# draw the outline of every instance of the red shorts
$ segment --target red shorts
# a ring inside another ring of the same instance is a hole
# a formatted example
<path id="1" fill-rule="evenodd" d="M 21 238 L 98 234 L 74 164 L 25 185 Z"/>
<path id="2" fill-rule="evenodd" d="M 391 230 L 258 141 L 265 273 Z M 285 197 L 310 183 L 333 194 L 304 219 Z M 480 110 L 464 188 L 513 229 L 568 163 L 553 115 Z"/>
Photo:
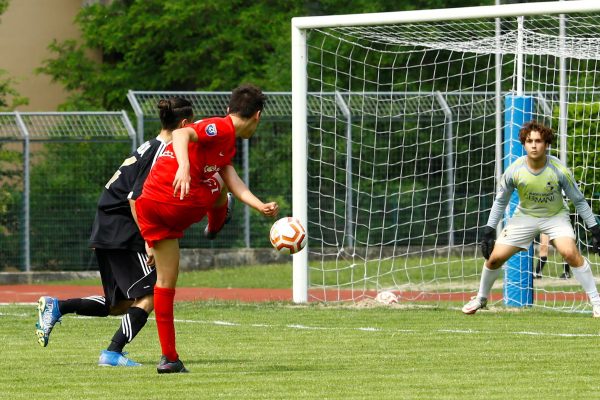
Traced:
<path id="1" fill-rule="evenodd" d="M 203 219 L 207 212 L 208 208 L 202 207 L 192 207 L 159 202 L 141 196 L 136 200 L 135 205 L 140 230 L 143 237 L 150 247 L 154 247 L 155 242 L 165 239 L 177 239 L 183 237 L 183 231 L 193 224 Z"/>

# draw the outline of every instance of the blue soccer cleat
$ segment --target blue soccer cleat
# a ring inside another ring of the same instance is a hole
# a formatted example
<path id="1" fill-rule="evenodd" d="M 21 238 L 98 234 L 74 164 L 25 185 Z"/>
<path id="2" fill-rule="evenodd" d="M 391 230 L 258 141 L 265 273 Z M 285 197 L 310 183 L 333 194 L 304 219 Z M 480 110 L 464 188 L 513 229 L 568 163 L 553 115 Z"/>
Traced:
<path id="1" fill-rule="evenodd" d="M 55 324 L 61 321 L 61 314 L 58 305 L 58 299 L 47 296 L 42 296 L 38 301 L 38 321 L 36 324 L 36 334 L 38 338 L 38 342 L 42 347 L 46 347 L 48 344 L 50 334 Z"/>
<path id="2" fill-rule="evenodd" d="M 128 367 L 135 367 L 143 365 L 134 361 L 124 356 L 128 353 L 123 353 L 112 351 L 104 350 L 101 351 L 98 363 L 99 366 L 106 366 L 115 367 L 119 366 Z"/>

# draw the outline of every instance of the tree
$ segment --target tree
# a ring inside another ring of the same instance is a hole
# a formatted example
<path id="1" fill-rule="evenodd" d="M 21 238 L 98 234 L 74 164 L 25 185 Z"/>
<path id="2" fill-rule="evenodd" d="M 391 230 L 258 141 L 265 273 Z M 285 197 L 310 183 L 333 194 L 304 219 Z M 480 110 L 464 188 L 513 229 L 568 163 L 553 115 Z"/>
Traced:
<path id="1" fill-rule="evenodd" d="M 63 85 L 72 94 L 63 108 L 78 109 L 121 109 L 127 104 L 126 95 L 128 89 L 148 90 L 230 90 L 243 81 L 253 82 L 267 91 L 289 91 L 291 87 L 290 46 L 291 18 L 296 16 L 394 11 L 412 9 L 492 4 L 493 0 L 422 0 L 404 4 L 387 0 L 357 0 L 350 2 L 344 0 L 302 1 L 275 0 L 258 2 L 207 0 L 200 2 L 192 2 L 185 0 L 115 0 L 108 5 L 96 4 L 83 8 L 76 19 L 82 30 L 82 44 L 72 40 L 50 43 L 50 49 L 57 57 L 45 61 L 39 72 L 47 74 Z M 88 57 L 89 49 L 102 51 L 102 62 L 98 63 Z"/>

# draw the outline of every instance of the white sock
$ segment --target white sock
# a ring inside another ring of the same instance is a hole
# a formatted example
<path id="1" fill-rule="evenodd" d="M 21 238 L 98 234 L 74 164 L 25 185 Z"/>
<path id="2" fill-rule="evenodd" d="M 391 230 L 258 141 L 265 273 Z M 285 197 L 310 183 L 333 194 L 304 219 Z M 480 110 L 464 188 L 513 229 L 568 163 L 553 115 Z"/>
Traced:
<path id="1" fill-rule="evenodd" d="M 591 303 L 596 304 L 600 304 L 600 298 L 593 275 L 588 261 L 584 257 L 584 264 L 579 267 L 571 267 L 574 276 L 581 285 L 584 290 L 587 294 L 589 298 Z"/>
<path id="2" fill-rule="evenodd" d="M 501 268 L 498 268 L 494 270 L 490 269 L 484 264 L 482 272 L 479 291 L 477 296 L 480 298 L 489 298 L 492 286 L 500 274 Z"/>

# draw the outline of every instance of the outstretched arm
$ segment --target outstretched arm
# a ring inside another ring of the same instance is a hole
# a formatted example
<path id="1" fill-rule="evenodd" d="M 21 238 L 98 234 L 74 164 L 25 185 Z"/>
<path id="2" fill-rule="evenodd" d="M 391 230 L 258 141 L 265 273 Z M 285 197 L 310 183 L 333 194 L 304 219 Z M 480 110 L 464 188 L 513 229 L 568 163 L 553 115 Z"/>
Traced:
<path id="1" fill-rule="evenodd" d="M 189 194 L 191 177 L 190 176 L 190 170 L 188 148 L 189 142 L 198 140 L 196 133 L 193 128 L 187 127 L 174 130 L 172 134 L 173 138 L 173 148 L 179 166 L 172 185 L 174 197 L 179 193 L 180 200 L 183 200 L 185 196 Z"/>
<path id="2" fill-rule="evenodd" d="M 568 173 L 561 177 L 561 185 L 568 198 L 573 202 L 580 217 L 584 220 L 586 225 L 592 234 L 592 249 L 595 253 L 600 254 L 600 225 L 598 225 L 591 208 L 587 202 L 583 194 L 579 189 L 571 172 L 567 171 Z"/>
<path id="3" fill-rule="evenodd" d="M 505 211 L 515 187 L 513 182 L 511 169 L 507 169 L 501 179 L 501 182 L 497 193 L 486 225 L 495 230 Z"/>
<path id="4" fill-rule="evenodd" d="M 579 189 L 576 184 L 573 176 L 570 174 L 562 177 L 561 181 L 561 185 L 566 195 L 573 203 L 580 217 L 584 220 L 587 227 L 590 228 L 597 225 L 597 222 L 594 216 L 591 208 L 587 202 L 583 194 Z"/>
<path id="5" fill-rule="evenodd" d="M 514 185 L 512 177 L 512 169 L 509 167 L 502 177 L 500 185 L 489 216 L 487 224 L 483 227 L 481 235 L 481 241 L 480 243 L 483 256 L 487 260 L 490 256 L 495 246 L 496 234 L 496 228 L 509 202 L 511 196 L 514 190 Z"/>
<path id="6" fill-rule="evenodd" d="M 235 169 L 232 165 L 227 165 L 219 172 L 230 191 L 241 201 L 266 216 L 275 217 L 279 211 L 279 207 L 276 202 L 264 203 L 254 195 L 240 178 Z"/>

